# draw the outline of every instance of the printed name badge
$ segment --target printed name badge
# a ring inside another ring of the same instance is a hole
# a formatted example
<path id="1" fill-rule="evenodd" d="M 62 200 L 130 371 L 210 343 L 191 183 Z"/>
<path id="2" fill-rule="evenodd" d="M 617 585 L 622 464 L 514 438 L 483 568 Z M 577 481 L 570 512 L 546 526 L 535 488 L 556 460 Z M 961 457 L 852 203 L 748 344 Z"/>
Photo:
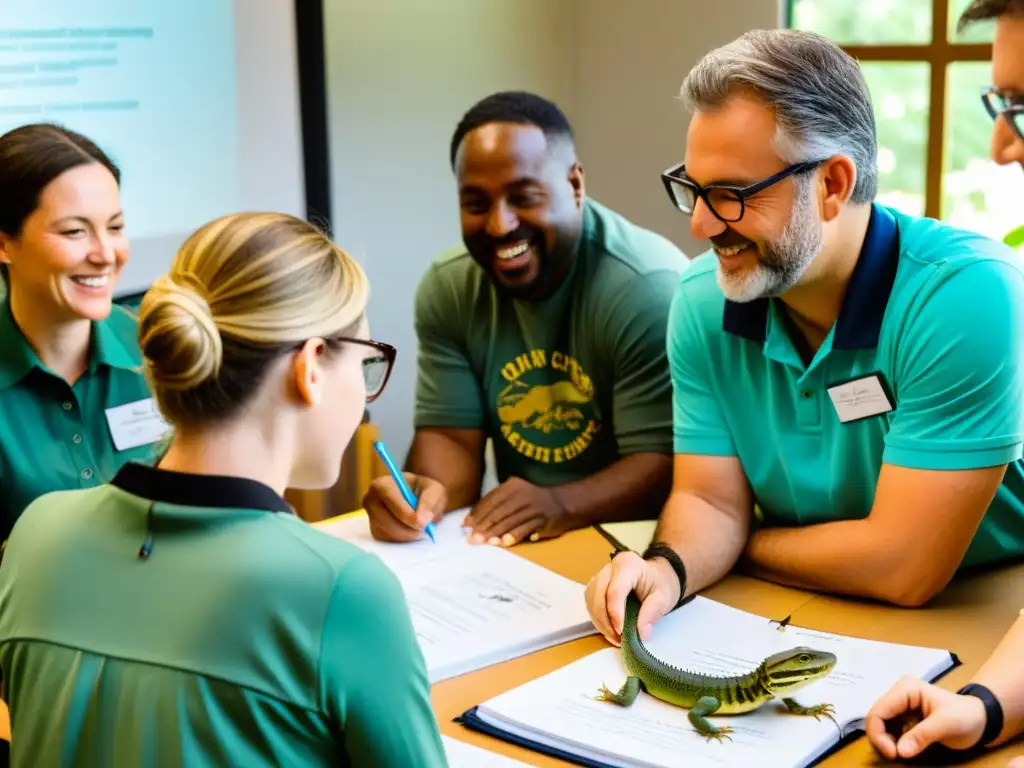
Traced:
<path id="1" fill-rule="evenodd" d="M 841 423 L 848 423 L 891 411 L 896 407 L 877 373 L 833 386 L 827 389 Z"/>
<path id="2" fill-rule="evenodd" d="M 121 451 L 153 443 L 161 439 L 169 432 L 170 428 L 159 413 L 152 398 L 138 401 L 107 409 L 105 413 L 116 449 Z"/>

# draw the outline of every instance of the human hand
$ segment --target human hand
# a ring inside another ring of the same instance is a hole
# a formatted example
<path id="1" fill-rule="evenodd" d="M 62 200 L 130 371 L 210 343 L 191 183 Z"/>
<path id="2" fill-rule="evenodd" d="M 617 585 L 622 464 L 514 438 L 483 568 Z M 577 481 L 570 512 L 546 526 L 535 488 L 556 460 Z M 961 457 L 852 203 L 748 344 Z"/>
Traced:
<path id="1" fill-rule="evenodd" d="M 446 489 L 441 483 L 431 478 L 403 472 L 406 482 L 418 500 L 417 509 L 413 509 L 407 504 L 394 480 L 388 474 L 373 480 L 363 500 L 363 506 L 369 519 L 371 536 L 379 540 L 397 542 L 407 542 L 422 538 L 426 525 L 430 522 L 437 522 L 443 517 L 448 503 Z"/>
<path id="2" fill-rule="evenodd" d="M 983 702 L 975 696 L 959 695 L 912 677 L 904 677 L 876 702 L 868 712 L 865 722 L 866 733 L 873 746 L 887 759 L 913 758 L 934 742 L 953 749 L 964 749 L 975 745 L 983 734 L 986 723 L 986 714 Z M 886 721 L 919 712 L 921 719 L 894 738 L 887 728 Z"/>
<path id="3" fill-rule="evenodd" d="M 471 529 L 470 543 L 511 546 L 533 535 L 533 540 L 560 535 L 568 529 L 566 522 L 566 512 L 554 490 L 537 486 L 517 477 L 513 477 L 501 484 L 481 499 L 466 517 L 463 525 Z"/>
<path id="4" fill-rule="evenodd" d="M 588 611 L 596 628 L 614 645 L 620 645 L 626 597 L 632 590 L 641 602 L 637 624 L 641 640 L 647 640 L 654 624 L 678 602 L 680 589 L 679 579 L 671 565 L 661 557 L 644 560 L 631 550 L 619 554 L 590 579 L 585 589 L 585 598 Z"/>

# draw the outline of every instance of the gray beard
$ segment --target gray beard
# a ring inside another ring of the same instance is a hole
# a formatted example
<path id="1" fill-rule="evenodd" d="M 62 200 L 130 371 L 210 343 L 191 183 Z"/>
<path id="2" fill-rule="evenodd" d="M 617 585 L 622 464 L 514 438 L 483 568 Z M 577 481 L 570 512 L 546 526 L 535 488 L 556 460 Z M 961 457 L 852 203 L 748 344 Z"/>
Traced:
<path id="1" fill-rule="evenodd" d="M 811 180 L 797 179 L 796 194 L 791 215 L 781 235 L 777 240 L 766 243 L 759 253 L 759 262 L 752 270 L 739 274 L 727 274 L 719 267 L 716 272 L 717 283 L 727 299 L 736 302 L 748 302 L 761 298 L 778 296 L 792 288 L 799 280 L 821 248 L 823 239 L 822 227 L 813 205 Z"/>

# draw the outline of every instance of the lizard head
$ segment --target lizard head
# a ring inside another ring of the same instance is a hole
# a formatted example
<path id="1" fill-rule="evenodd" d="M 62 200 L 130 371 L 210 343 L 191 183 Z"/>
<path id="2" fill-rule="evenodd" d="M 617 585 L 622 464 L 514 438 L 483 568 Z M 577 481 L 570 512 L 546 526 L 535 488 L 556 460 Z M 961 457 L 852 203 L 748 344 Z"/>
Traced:
<path id="1" fill-rule="evenodd" d="M 837 660 L 834 654 L 805 647 L 798 647 L 771 655 L 763 662 L 764 674 L 763 682 L 766 688 L 779 697 L 788 697 L 801 688 L 828 674 L 836 664 Z"/>

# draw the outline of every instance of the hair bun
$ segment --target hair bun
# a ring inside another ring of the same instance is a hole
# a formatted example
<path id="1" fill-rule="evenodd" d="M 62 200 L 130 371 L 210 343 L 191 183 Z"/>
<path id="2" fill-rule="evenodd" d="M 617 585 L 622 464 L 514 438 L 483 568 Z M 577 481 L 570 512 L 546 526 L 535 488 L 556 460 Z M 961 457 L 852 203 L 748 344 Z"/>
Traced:
<path id="1" fill-rule="evenodd" d="M 146 368 L 154 384 L 166 390 L 190 390 L 218 376 L 222 361 L 222 341 L 209 304 L 202 294 L 190 285 L 184 285 L 165 275 L 153 283 L 140 305 L 139 340 Z"/>

